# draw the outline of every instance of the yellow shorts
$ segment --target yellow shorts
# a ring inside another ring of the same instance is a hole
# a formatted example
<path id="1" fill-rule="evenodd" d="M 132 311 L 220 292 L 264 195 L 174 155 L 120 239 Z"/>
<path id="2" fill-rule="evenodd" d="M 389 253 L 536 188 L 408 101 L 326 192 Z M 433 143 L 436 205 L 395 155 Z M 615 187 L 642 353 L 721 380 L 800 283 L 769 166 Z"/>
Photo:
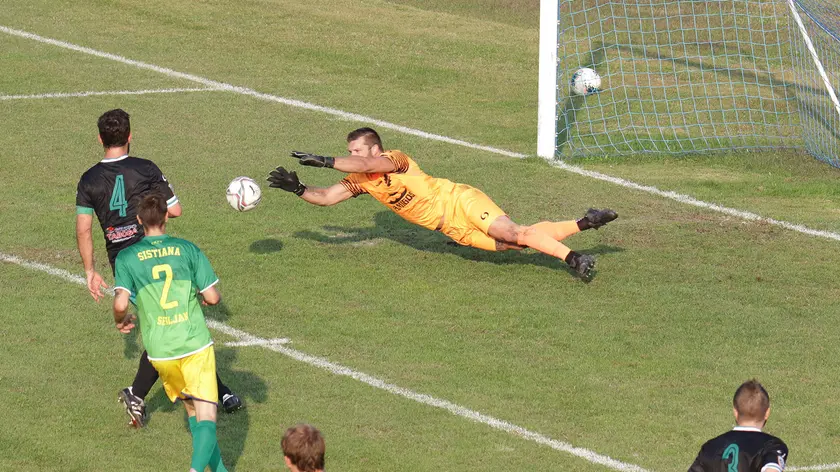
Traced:
<path id="1" fill-rule="evenodd" d="M 174 402 L 178 399 L 192 399 L 218 404 L 218 393 L 216 377 L 216 367 L 214 349 L 212 345 L 200 351 L 182 358 L 170 360 L 149 360 L 158 372 L 163 383 L 164 389 L 170 400 Z"/>
<path id="2" fill-rule="evenodd" d="M 457 184 L 453 193 L 454 199 L 448 206 L 441 232 L 460 244 L 490 251 L 496 251 L 496 240 L 488 235 L 489 226 L 499 217 L 507 215 L 489 197 L 480 190 L 465 184 Z"/>

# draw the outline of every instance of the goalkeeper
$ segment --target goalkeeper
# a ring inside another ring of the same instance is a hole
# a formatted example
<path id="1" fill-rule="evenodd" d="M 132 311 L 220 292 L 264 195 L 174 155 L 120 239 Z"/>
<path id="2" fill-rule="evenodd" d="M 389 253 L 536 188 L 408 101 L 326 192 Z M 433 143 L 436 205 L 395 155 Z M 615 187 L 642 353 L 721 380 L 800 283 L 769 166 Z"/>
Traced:
<path id="1" fill-rule="evenodd" d="M 410 157 L 398 150 L 384 151 L 379 135 L 372 128 L 360 128 L 347 135 L 349 157 L 329 157 L 292 151 L 292 157 L 298 158 L 303 166 L 329 167 L 349 174 L 338 183 L 326 188 L 308 187 L 300 182 L 296 173 L 279 166 L 269 174 L 270 187 L 279 188 L 294 193 L 309 203 L 321 206 L 329 206 L 366 193 L 385 205 L 404 219 L 429 229 L 441 232 L 460 244 L 490 251 L 531 248 L 563 260 L 583 279 L 589 278 L 596 262 L 593 256 L 574 252 L 560 242 L 567 237 L 583 230 L 598 228 L 619 217 L 613 210 L 588 210 L 583 218 L 576 221 L 549 222 L 545 221 L 529 226 L 518 225 L 486 195 L 476 188 L 425 174 Z"/>

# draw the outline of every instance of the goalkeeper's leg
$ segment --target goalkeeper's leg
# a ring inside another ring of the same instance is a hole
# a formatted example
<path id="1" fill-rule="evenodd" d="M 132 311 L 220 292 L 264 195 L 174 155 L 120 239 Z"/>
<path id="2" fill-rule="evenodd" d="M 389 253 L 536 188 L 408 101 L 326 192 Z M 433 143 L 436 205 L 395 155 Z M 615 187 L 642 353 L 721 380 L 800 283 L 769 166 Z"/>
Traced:
<path id="1" fill-rule="evenodd" d="M 488 235 L 495 239 L 512 245 L 529 247 L 544 253 L 561 259 L 574 269 L 577 274 L 585 278 L 590 276 L 595 264 L 594 256 L 577 253 L 558 241 L 554 236 L 560 236 L 559 232 L 546 231 L 548 225 L 521 226 L 515 223 L 507 216 L 500 216 L 488 227 Z"/>
<path id="2" fill-rule="evenodd" d="M 533 227 L 548 234 L 554 239 L 558 241 L 562 241 L 569 236 L 588 229 L 597 229 L 606 224 L 618 218 L 617 212 L 609 209 L 600 210 L 594 209 L 589 209 L 583 217 L 577 220 L 571 221 L 552 222 L 544 221 L 534 224 Z"/>

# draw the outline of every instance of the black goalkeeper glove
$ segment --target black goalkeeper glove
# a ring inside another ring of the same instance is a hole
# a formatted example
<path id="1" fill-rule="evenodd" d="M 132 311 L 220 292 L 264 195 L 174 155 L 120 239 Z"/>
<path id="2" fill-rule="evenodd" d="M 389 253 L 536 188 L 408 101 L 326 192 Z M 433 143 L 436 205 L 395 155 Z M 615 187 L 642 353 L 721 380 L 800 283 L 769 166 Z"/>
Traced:
<path id="1" fill-rule="evenodd" d="M 323 168 L 323 167 L 334 168 L 335 157 L 322 156 L 314 154 L 296 151 L 292 151 L 291 156 L 300 160 L 301 165 Z"/>
<path id="2" fill-rule="evenodd" d="M 300 197 L 306 190 L 306 186 L 300 182 L 296 172 L 288 172 L 284 167 L 277 167 L 275 170 L 271 171 L 267 180 L 272 188 L 278 188 L 295 194 Z"/>

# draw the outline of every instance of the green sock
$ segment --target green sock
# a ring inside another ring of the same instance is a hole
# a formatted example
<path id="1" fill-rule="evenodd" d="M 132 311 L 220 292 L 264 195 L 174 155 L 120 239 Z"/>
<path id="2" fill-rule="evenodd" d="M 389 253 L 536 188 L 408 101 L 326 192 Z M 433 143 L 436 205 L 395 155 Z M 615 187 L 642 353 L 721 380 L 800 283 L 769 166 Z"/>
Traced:
<path id="1" fill-rule="evenodd" d="M 216 423 L 212 421 L 202 421 L 197 423 L 193 431 L 193 451 L 191 463 L 191 467 L 198 472 L 203 472 L 210 461 L 214 451 L 217 446 L 216 427 Z"/>
<path id="2" fill-rule="evenodd" d="M 212 455 L 211 456 L 209 464 L 210 467 L 213 472 L 228 472 L 222 462 L 221 457 L 220 449 L 217 442 Z"/>
<path id="3" fill-rule="evenodd" d="M 197 420 L 195 416 L 190 416 L 188 417 L 189 427 L 191 434 L 194 433 L 196 425 L 198 424 Z"/>

